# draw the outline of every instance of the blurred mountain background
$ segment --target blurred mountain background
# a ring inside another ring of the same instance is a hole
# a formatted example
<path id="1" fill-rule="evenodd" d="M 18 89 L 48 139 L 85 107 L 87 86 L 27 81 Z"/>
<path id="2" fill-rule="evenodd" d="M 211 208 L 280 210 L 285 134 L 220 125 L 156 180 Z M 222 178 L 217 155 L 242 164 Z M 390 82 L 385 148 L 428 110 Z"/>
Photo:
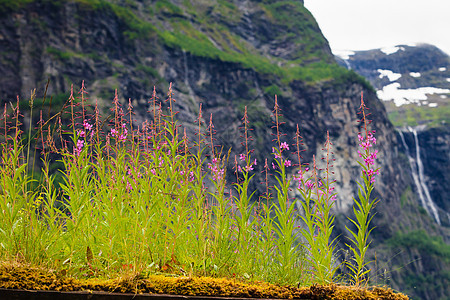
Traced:
<path id="1" fill-rule="evenodd" d="M 350 55 L 334 57 L 314 18 L 301 1 L 261 0 L 109 0 L 18 0 L 14 1 L 0 0 L 0 104 L 15 102 L 18 94 L 24 116 L 29 118 L 27 108 L 31 90 L 36 88 L 38 97 L 35 105 L 49 115 L 60 111 L 69 95 L 72 83 L 78 90 L 84 80 L 91 103 L 97 101 L 106 117 L 116 89 L 124 107 L 129 99 L 134 108 L 136 123 L 140 124 L 148 117 L 149 101 L 154 85 L 161 100 L 165 99 L 169 84 L 173 81 L 175 104 L 179 119 L 192 135 L 201 102 L 206 125 L 212 113 L 218 142 L 226 148 L 232 147 L 232 155 L 242 152 L 239 126 L 247 105 L 256 157 L 260 162 L 271 156 L 272 138 L 272 112 L 275 94 L 284 114 L 286 141 L 292 141 L 298 123 L 305 142 L 304 160 L 311 162 L 313 155 L 322 156 L 321 150 L 328 130 L 334 144 L 336 188 L 338 195 L 335 207 L 336 231 L 340 245 L 344 248 L 347 220 L 357 188 L 355 178 L 359 178 L 357 126 L 356 120 L 362 91 L 367 105 L 371 110 L 380 158 L 381 175 L 376 184 L 376 196 L 381 200 L 376 208 L 370 256 L 373 261 L 371 279 L 373 284 L 387 284 L 415 299 L 446 299 L 450 293 L 450 206 L 448 193 L 449 179 L 448 78 L 450 68 L 448 57 L 432 46 L 399 46 L 395 49 L 355 52 Z M 254 180 L 253 188 L 262 189 L 259 174 Z M 45 87 L 49 80 L 47 97 L 53 100 L 43 103 Z M 338 262 L 344 259 L 346 251 L 336 252 Z M 399 101 L 401 93 L 409 94 Z"/>

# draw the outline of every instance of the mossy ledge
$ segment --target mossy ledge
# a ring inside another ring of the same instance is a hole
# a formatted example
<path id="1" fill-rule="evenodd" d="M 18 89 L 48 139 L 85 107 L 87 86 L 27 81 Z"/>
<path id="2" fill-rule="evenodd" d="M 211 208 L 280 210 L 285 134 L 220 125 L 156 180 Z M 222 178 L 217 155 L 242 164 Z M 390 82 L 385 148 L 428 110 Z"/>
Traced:
<path id="1" fill-rule="evenodd" d="M 315 285 L 308 287 L 302 287 L 282 286 L 261 282 L 246 283 L 231 279 L 200 277 L 169 277 L 162 275 L 152 275 L 145 277 L 138 274 L 132 274 L 114 279 L 99 279 L 95 278 L 83 279 L 77 279 L 64 275 L 59 272 L 32 267 L 12 265 L 1 265 L 0 270 L 0 288 L 5 289 L 66 291 L 95 291 L 142 294 L 143 293 L 176 295 L 253 298 L 302 299 L 376 299 L 401 300 L 409 298 L 401 293 L 397 293 L 388 288 L 374 287 L 368 289 L 334 284 L 326 285 Z"/>

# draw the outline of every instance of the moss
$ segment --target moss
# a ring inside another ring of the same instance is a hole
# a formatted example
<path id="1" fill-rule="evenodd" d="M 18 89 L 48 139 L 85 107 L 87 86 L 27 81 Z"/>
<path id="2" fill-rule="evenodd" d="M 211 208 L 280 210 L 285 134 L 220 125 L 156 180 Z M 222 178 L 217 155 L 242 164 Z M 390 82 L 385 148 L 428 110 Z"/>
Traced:
<path id="1" fill-rule="evenodd" d="M 377 287 L 370 289 L 337 285 L 333 284 L 323 286 L 319 285 L 298 288 L 290 286 L 283 286 L 260 282 L 242 282 L 234 279 L 201 277 L 169 277 L 161 275 L 144 276 L 136 273 L 123 274 L 120 278 L 110 279 L 93 278 L 89 279 L 77 279 L 68 276 L 65 270 L 54 271 L 17 264 L 4 264 L 0 266 L 0 288 L 15 289 L 70 291 L 80 291 L 84 290 L 129 293 L 146 293 L 206 296 L 227 297 L 299 299 L 381 299 L 398 300 L 409 299 L 404 294 L 396 293 L 389 289 Z"/>
<path id="2" fill-rule="evenodd" d="M 47 53 L 52 55 L 59 60 L 63 62 L 65 62 L 69 60 L 73 57 L 74 57 L 74 53 L 57 49 L 53 47 L 47 47 L 46 51 Z"/>
<path id="3" fill-rule="evenodd" d="M 281 95 L 282 91 L 280 89 L 277 85 L 271 85 L 269 86 L 264 88 L 264 92 L 269 95 L 269 96 L 273 98 L 276 95 Z"/>
<path id="4" fill-rule="evenodd" d="M 141 71 L 143 71 L 145 74 L 154 78 L 161 79 L 161 77 L 156 69 L 153 68 L 148 66 L 142 65 L 138 65 L 136 68 L 136 70 Z"/>

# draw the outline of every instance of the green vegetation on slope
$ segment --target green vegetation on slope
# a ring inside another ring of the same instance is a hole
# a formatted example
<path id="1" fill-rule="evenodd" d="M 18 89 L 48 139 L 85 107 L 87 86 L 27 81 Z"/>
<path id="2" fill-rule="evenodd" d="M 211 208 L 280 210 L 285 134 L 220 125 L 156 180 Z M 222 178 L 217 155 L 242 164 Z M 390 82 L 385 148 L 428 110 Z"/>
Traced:
<path id="1" fill-rule="evenodd" d="M 417 230 L 406 233 L 398 233 L 386 243 L 392 247 L 404 249 L 407 251 L 417 251 L 421 254 L 419 254 L 417 263 L 421 264 L 427 264 L 427 261 L 421 261 L 422 257 L 433 256 L 437 258 L 437 261 L 441 261 L 445 265 L 449 266 L 450 260 L 450 246 L 443 241 L 442 237 L 432 236 L 428 235 L 424 230 Z M 403 271 L 405 274 L 405 284 L 406 288 L 405 293 L 410 294 L 408 293 L 428 294 L 433 291 L 438 291 L 448 289 L 448 282 L 450 282 L 450 269 L 447 267 L 440 271 L 429 273 L 426 275 L 422 274 L 413 268 L 407 268 Z M 406 266 L 401 266 L 399 267 L 403 268 Z M 416 263 L 414 260 L 412 264 Z"/>
<path id="2" fill-rule="evenodd" d="M 444 262 L 450 262 L 450 245 L 446 244 L 442 239 L 442 237 L 431 236 L 427 234 L 424 230 L 417 230 L 407 233 L 399 233 L 393 238 L 388 241 L 389 244 L 394 247 L 400 247 L 410 249 L 412 248 L 417 250 L 426 252 L 429 254 L 440 257 Z"/>
<path id="3" fill-rule="evenodd" d="M 131 41 L 136 40 L 146 40 L 157 35 L 162 43 L 169 47 L 181 49 L 196 56 L 211 58 L 227 62 L 238 63 L 245 67 L 264 74 L 272 74 L 280 77 L 283 83 L 287 83 L 297 80 L 313 83 L 319 81 L 336 79 L 345 81 L 349 80 L 356 81 L 365 85 L 362 77 L 352 75 L 344 68 L 329 62 L 330 58 L 325 51 L 326 47 L 326 41 L 321 34 L 313 17 L 299 1 L 278 1 L 274 3 L 268 0 L 258 4 L 261 10 L 265 14 L 264 19 L 273 24 L 275 29 L 273 38 L 282 40 L 289 44 L 294 44 L 297 50 L 293 55 L 293 60 L 287 60 L 262 54 L 228 27 L 223 25 L 222 20 L 234 24 L 240 21 L 238 8 L 232 2 L 221 0 L 216 3 L 203 5 L 186 1 L 180 6 L 176 6 L 168 0 L 160 0 L 148 5 L 144 14 L 128 1 L 124 4 L 117 1 L 99 0 L 75 0 L 83 10 L 99 10 L 112 12 L 126 27 L 124 34 Z M 20 0 L 15 2 L 8 0 L 0 0 L 1 7 L 5 11 L 18 10 L 37 0 Z M 48 48 L 47 52 L 62 60 L 68 60 L 73 54 L 66 51 Z M 185 17 L 187 13 L 192 15 L 196 22 L 187 21 Z M 69 0 L 48 1 L 54 5 L 58 5 Z M 211 16 L 210 8 L 214 10 L 214 17 Z M 260 34 L 259 39 L 267 38 Z"/>
<path id="4" fill-rule="evenodd" d="M 444 124 L 448 124 L 450 117 L 450 104 L 443 102 L 441 102 L 438 107 L 418 106 L 416 104 L 412 104 L 404 105 L 400 107 L 396 107 L 393 103 L 389 102 L 385 105 L 389 105 L 388 111 L 389 111 L 388 115 L 390 120 L 394 126 L 398 127 L 407 126 L 415 126 L 423 124 L 427 124 L 428 127 L 433 127 L 440 126 Z"/>

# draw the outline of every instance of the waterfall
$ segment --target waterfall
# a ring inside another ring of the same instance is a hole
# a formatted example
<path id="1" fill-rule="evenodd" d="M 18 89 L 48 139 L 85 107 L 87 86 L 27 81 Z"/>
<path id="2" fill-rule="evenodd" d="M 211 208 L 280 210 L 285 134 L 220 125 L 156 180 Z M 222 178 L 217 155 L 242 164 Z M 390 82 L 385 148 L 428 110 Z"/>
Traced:
<path id="1" fill-rule="evenodd" d="M 429 215 L 433 216 L 436 221 L 439 225 L 441 224 L 438 212 L 436 207 L 434 203 L 431 198 L 428 187 L 426 186 L 424 177 L 423 168 L 423 164 L 420 155 L 420 146 L 418 140 L 417 133 L 416 129 L 408 127 L 409 131 L 413 133 L 414 137 L 415 144 L 416 150 L 415 148 L 416 157 L 415 159 L 411 156 L 409 148 L 406 142 L 402 131 L 398 130 L 409 161 L 412 175 L 419 197 L 421 204 L 425 209 Z"/>
<path id="2" fill-rule="evenodd" d="M 417 130 L 413 128 L 409 127 L 409 130 L 413 132 L 415 140 L 416 150 L 416 161 L 418 169 L 419 181 L 422 187 L 425 194 L 426 198 L 427 205 L 431 211 L 436 221 L 439 225 L 441 224 L 436 206 L 432 200 L 430 195 L 429 190 L 425 182 L 423 167 L 423 164 L 420 155 L 420 147 L 418 139 Z"/>
<path id="3" fill-rule="evenodd" d="M 348 70 L 351 70 L 351 66 L 348 60 L 347 59 L 343 59 L 345 63 Z"/>

